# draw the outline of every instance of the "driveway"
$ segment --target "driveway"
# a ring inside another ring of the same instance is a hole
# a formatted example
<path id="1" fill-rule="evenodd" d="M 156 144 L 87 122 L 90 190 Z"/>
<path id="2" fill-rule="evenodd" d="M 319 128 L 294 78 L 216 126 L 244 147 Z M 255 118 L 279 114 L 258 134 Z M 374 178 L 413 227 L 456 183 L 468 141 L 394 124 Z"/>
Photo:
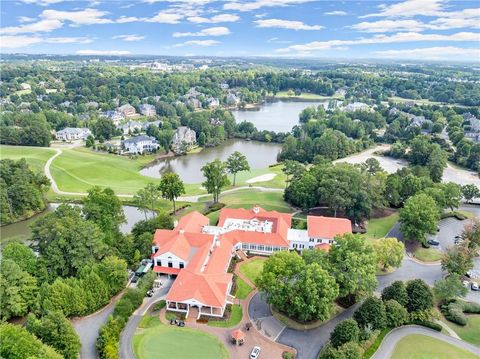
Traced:
<path id="1" fill-rule="evenodd" d="M 146 297 L 143 302 L 141 306 L 133 313 L 126 325 L 121 334 L 120 341 L 119 355 L 121 359 L 134 359 L 135 355 L 133 349 L 133 337 L 138 326 L 142 318 L 153 304 L 159 301 L 165 297 L 169 290 L 174 280 L 164 278 L 163 281 L 163 286 L 159 289 L 156 290 L 155 294 L 151 297 Z"/>
<path id="2" fill-rule="evenodd" d="M 123 295 L 120 293 L 109 304 L 99 311 L 89 316 L 72 320 L 72 323 L 81 341 L 81 346 L 80 359 L 90 359 L 97 358 L 96 342 L 100 328 L 106 323 L 109 316 L 113 313 L 114 307 L 117 301 Z"/>
<path id="3" fill-rule="evenodd" d="M 394 329 L 390 333 L 386 335 L 378 349 L 372 357 L 372 359 L 381 359 L 390 358 L 394 350 L 397 343 L 405 336 L 413 334 L 419 334 L 428 336 L 467 350 L 480 357 L 480 348 L 474 346 L 461 340 L 448 336 L 427 328 L 411 325 L 413 326 L 406 326 Z"/>

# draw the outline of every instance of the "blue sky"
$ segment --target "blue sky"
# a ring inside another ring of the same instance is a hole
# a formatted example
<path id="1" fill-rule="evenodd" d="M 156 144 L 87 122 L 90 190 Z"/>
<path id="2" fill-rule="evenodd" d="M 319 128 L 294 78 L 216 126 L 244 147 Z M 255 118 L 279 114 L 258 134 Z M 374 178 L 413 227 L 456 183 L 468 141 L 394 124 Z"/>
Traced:
<path id="1" fill-rule="evenodd" d="M 0 48 L 2 53 L 41 53 L 97 55 L 188 55 L 239 56 L 267 56 L 297 58 L 363 58 L 449 60 L 480 62 L 480 1 L 416 0 L 390 1 L 228 0 L 219 1 L 205 0 L 167 0 L 121 1 L 3 0 L 1 6 Z"/>

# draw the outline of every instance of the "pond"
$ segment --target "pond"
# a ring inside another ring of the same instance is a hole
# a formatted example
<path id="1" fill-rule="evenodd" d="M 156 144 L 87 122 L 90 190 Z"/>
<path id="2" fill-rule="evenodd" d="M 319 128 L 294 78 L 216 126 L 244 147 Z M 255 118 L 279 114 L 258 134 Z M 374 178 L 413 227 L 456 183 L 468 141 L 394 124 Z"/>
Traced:
<path id="1" fill-rule="evenodd" d="M 9 238 L 17 238 L 21 240 L 27 240 L 31 235 L 30 225 L 40 218 L 53 211 L 61 204 L 59 203 L 49 203 L 44 211 L 26 220 L 1 227 L 1 234 L 2 242 Z M 126 223 L 122 224 L 120 227 L 121 232 L 125 234 L 130 232 L 136 222 L 145 219 L 145 213 L 138 208 L 133 206 L 123 206 L 123 210 L 126 218 Z M 147 218 L 152 218 L 154 213 L 148 210 L 147 214 Z"/>
<path id="2" fill-rule="evenodd" d="M 172 172 L 177 173 L 185 183 L 201 183 L 204 179 L 201 169 L 206 163 L 218 159 L 225 161 L 232 152 L 239 151 L 245 155 L 250 165 L 251 169 L 258 169 L 265 168 L 272 164 L 276 163 L 278 154 L 281 148 L 280 144 L 269 143 L 254 141 L 249 141 L 234 139 L 226 141 L 220 145 L 215 147 L 206 148 L 199 152 L 187 155 L 161 159 L 142 169 L 140 173 L 145 176 L 156 178 L 160 178 L 162 174 Z"/>
<path id="3" fill-rule="evenodd" d="M 303 109 L 311 106 L 318 107 L 319 105 L 328 106 L 329 100 L 325 101 L 283 101 L 267 102 L 257 107 L 251 109 L 231 111 L 237 123 L 246 121 L 253 123 L 258 130 L 265 130 L 277 132 L 290 132 L 293 127 L 299 123 L 299 115 Z"/>

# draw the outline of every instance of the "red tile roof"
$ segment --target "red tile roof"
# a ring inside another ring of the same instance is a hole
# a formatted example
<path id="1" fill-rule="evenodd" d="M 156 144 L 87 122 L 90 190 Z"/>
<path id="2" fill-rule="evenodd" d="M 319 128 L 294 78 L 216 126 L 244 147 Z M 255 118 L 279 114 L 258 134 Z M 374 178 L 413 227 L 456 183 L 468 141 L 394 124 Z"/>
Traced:
<path id="1" fill-rule="evenodd" d="M 167 274 L 178 275 L 181 270 L 180 268 L 173 268 L 161 266 L 154 266 L 153 271 L 157 273 Z"/>
<path id="2" fill-rule="evenodd" d="M 307 221 L 308 235 L 313 238 L 318 238 L 333 239 L 337 235 L 341 235 L 347 233 L 351 233 L 352 229 L 351 221 L 349 219 L 328 217 L 320 216 L 307 216 Z"/>

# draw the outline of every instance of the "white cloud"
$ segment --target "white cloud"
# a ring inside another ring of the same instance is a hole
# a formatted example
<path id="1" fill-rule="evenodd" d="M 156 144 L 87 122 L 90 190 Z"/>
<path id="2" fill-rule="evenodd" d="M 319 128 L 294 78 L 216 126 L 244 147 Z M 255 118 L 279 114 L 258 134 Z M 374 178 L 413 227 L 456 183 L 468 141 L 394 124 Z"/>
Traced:
<path id="1" fill-rule="evenodd" d="M 461 48 L 448 46 L 450 47 L 438 47 L 420 48 L 396 50 L 377 51 L 373 53 L 379 56 L 386 58 L 393 58 L 398 59 L 402 58 L 407 59 L 436 60 L 457 60 L 461 59 L 465 60 L 476 61 L 480 58 L 480 48 Z"/>
<path id="2" fill-rule="evenodd" d="M 35 21 L 37 19 L 33 18 L 24 16 L 21 16 L 17 18 L 18 22 L 22 23 L 26 23 Z"/>
<path id="3" fill-rule="evenodd" d="M 237 15 L 233 14 L 219 14 L 209 18 L 198 16 L 188 17 L 187 20 L 194 23 L 212 23 L 231 22 L 235 22 L 239 20 L 241 18 Z"/>
<path id="4" fill-rule="evenodd" d="M 155 16 L 145 21 L 150 22 L 162 23 L 171 24 L 176 24 L 180 22 L 180 20 L 184 18 L 184 16 L 180 14 L 172 13 L 168 13 L 163 11 L 159 11 Z"/>
<path id="5" fill-rule="evenodd" d="M 382 21 L 370 22 L 362 22 L 351 26 L 353 29 L 358 31 L 375 33 L 382 32 L 410 31 L 421 31 L 425 28 L 425 24 L 419 21 L 415 20 L 380 20 Z"/>
<path id="6" fill-rule="evenodd" d="M 130 34 L 126 35 L 121 35 L 113 36 L 112 39 L 120 39 L 124 41 L 130 42 L 139 41 L 144 39 L 147 37 L 143 36 L 134 34 Z"/>
<path id="7" fill-rule="evenodd" d="M 80 50 L 76 51 L 77 56 L 78 55 L 82 55 L 105 56 L 119 56 L 131 54 L 131 52 L 126 50 Z"/>
<path id="8" fill-rule="evenodd" d="M 0 32 L 4 34 L 14 34 L 29 33 L 46 32 L 50 32 L 57 29 L 61 28 L 63 25 L 62 21 L 55 19 L 45 19 L 34 23 L 26 24 L 18 26 L 11 27 L 7 27 L 0 29 Z"/>
<path id="9" fill-rule="evenodd" d="M 136 22 L 145 21 L 145 19 L 143 18 L 134 17 L 120 16 L 121 17 L 117 18 L 115 22 L 118 23 L 125 23 Z"/>
<path id="10" fill-rule="evenodd" d="M 446 0 L 407 0 L 402 2 L 391 4 L 383 4 L 379 6 L 380 12 L 362 16 L 359 18 L 376 17 L 402 17 L 425 16 L 439 16 L 445 9 Z"/>
<path id="11" fill-rule="evenodd" d="M 249 11 L 256 10 L 265 7 L 280 7 L 299 4 L 310 2 L 315 0 L 254 0 L 250 1 L 231 1 L 226 3 L 223 8 L 226 10 L 236 10 L 244 12 Z"/>
<path id="12" fill-rule="evenodd" d="M 257 27 L 264 28 L 280 28 L 296 30 L 319 30 L 323 28 L 323 26 L 317 25 L 308 25 L 300 21 L 296 21 L 277 19 L 267 19 L 263 20 L 257 20 L 253 22 L 257 24 Z"/>
<path id="13" fill-rule="evenodd" d="M 21 0 L 21 2 L 28 4 L 36 4 L 42 6 L 46 6 L 57 3 L 63 2 L 65 0 Z"/>
<path id="14" fill-rule="evenodd" d="M 62 21 L 68 21 L 72 23 L 72 26 L 99 24 L 112 23 L 113 21 L 104 17 L 108 13 L 97 9 L 88 8 L 82 10 L 72 11 L 44 10 L 40 16 L 45 19 L 57 20 Z"/>
<path id="15" fill-rule="evenodd" d="M 426 42 L 437 41 L 471 42 L 477 42 L 479 39 L 479 33 L 471 32 L 460 32 L 448 35 L 436 34 L 424 34 L 416 32 L 404 32 L 391 35 L 377 35 L 367 38 L 361 38 L 350 40 L 340 40 L 316 41 L 304 44 L 293 45 L 283 49 L 275 50 L 278 52 L 284 53 L 293 51 L 302 52 L 320 51 L 335 48 L 356 45 L 376 44 L 397 43 L 402 43 L 426 41 Z"/>
<path id="16" fill-rule="evenodd" d="M 268 43 L 285 44 L 292 43 L 292 41 L 286 40 L 282 40 L 277 37 L 273 37 L 267 40 Z"/>
<path id="17" fill-rule="evenodd" d="M 336 11 L 325 12 L 324 15 L 331 16 L 344 16 L 348 15 L 348 13 L 344 11 L 340 11 L 336 10 Z"/>
<path id="18" fill-rule="evenodd" d="M 172 46 L 174 47 L 193 46 L 198 46 L 205 47 L 214 46 L 220 44 L 220 42 L 215 40 L 192 40 L 181 43 L 178 43 Z"/>
<path id="19" fill-rule="evenodd" d="M 55 37 L 45 38 L 38 36 L 14 35 L 6 35 L 0 37 L 0 48 L 20 48 L 42 43 L 59 44 L 75 43 L 78 44 L 87 44 L 93 42 L 93 39 L 86 37 Z"/>
<path id="20" fill-rule="evenodd" d="M 429 27 L 433 29 L 440 30 L 444 30 L 458 28 L 480 28 L 480 8 L 472 8 L 470 9 L 465 9 L 461 11 L 457 11 L 444 13 L 438 18 L 434 20 L 429 23 Z"/>
<path id="21" fill-rule="evenodd" d="M 214 36 L 221 36 L 228 35 L 230 34 L 230 30 L 228 28 L 224 27 L 211 27 L 213 28 L 209 28 L 203 29 L 198 32 L 174 32 L 172 36 L 175 37 L 195 37 Z"/>

